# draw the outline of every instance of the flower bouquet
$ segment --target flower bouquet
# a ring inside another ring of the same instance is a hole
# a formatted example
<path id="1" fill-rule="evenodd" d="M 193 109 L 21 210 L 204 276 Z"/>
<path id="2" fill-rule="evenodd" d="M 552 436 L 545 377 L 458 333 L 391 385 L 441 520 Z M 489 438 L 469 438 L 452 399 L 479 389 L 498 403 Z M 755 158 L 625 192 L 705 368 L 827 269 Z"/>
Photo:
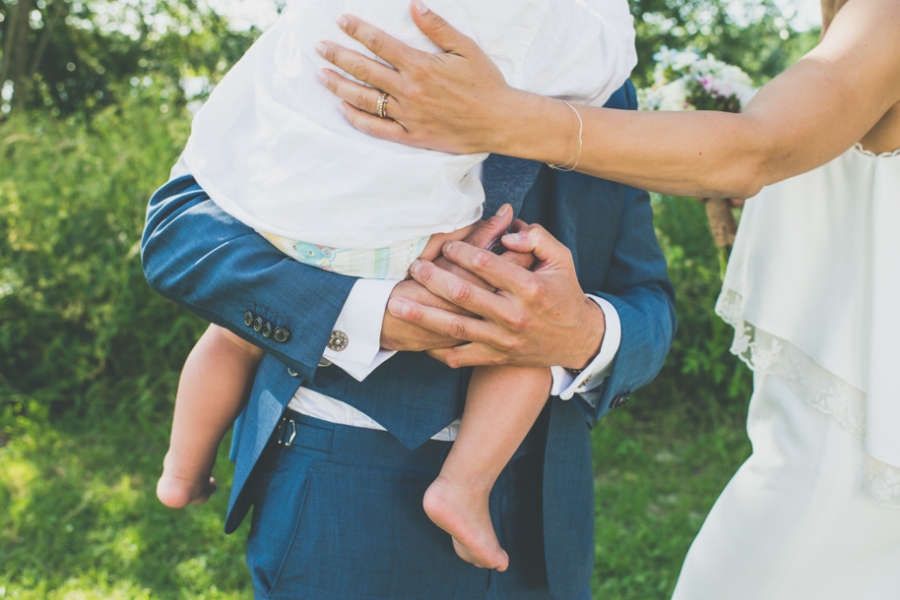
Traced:
<path id="1" fill-rule="evenodd" d="M 750 77 L 741 69 L 718 60 L 710 53 L 705 57 L 693 49 L 678 51 L 664 47 L 653 57 L 656 62 L 653 86 L 638 91 L 640 108 L 644 110 L 682 111 L 687 110 L 715 110 L 739 113 L 755 94 Z M 707 213 L 715 242 L 720 251 L 723 268 L 734 242 L 737 227 L 728 199 L 704 199 Z"/>

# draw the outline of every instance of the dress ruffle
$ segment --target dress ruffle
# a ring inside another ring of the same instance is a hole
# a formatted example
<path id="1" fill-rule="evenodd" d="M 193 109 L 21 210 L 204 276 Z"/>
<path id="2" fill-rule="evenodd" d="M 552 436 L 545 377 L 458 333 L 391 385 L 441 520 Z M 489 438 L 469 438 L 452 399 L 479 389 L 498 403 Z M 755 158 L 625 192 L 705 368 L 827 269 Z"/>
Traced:
<path id="1" fill-rule="evenodd" d="M 757 373 L 776 375 L 809 405 L 836 419 L 845 429 L 864 443 L 866 434 L 866 394 L 815 362 L 811 357 L 796 346 L 745 321 L 743 317 L 744 298 L 740 293 L 724 287 L 716 304 L 716 313 L 736 330 L 731 351 Z M 863 469 L 865 474 L 862 485 L 872 501 L 880 505 L 900 509 L 900 467 L 883 462 L 867 455 Z"/>

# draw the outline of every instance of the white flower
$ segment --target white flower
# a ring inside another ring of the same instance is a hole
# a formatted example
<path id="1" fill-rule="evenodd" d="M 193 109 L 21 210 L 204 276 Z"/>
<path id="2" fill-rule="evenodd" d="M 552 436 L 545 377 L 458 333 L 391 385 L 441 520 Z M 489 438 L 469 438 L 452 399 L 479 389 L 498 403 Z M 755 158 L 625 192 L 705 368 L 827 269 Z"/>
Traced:
<path id="1" fill-rule="evenodd" d="M 693 51 L 689 50 L 675 54 L 674 59 L 671 64 L 673 69 L 677 71 L 682 71 L 687 68 L 690 67 L 700 59 L 699 55 Z"/>
<path id="2" fill-rule="evenodd" d="M 654 85 L 649 89 L 639 91 L 639 100 L 642 108 L 648 110 L 667 110 L 672 111 L 693 110 L 697 107 L 688 102 L 688 86 L 689 82 L 696 95 L 695 81 L 713 99 L 719 96 L 726 98 L 736 97 L 742 109 L 750 101 L 755 93 L 750 77 L 741 69 L 718 60 L 712 53 L 702 56 L 693 49 L 679 51 L 663 46 L 654 58 L 657 62 L 654 72 Z M 675 79 L 668 81 L 667 76 L 673 76 L 673 71 Z"/>
<path id="3" fill-rule="evenodd" d="M 722 63 L 722 67 L 718 75 L 719 78 L 732 82 L 748 86 L 752 86 L 752 81 L 749 76 L 741 69 L 735 66 Z"/>
<path id="4" fill-rule="evenodd" d="M 662 46 L 660 50 L 655 54 L 653 56 L 654 61 L 658 62 L 658 65 L 664 68 L 671 64 L 677 55 L 677 51 L 671 50 L 666 46 Z"/>
<path id="5" fill-rule="evenodd" d="M 679 72 L 683 71 L 700 58 L 694 50 L 690 49 L 683 51 L 672 50 L 664 45 L 653 57 L 657 63 L 657 72 L 663 72 L 666 68 L 671 68 Z"/>
<path id="6" fill-rule="evenodd" d="M 661 97 L 658 92 L 658 88 L 645 88 L 637 90 L 638 100 L 638 104 L 641 110 L 658 110 L 661 102 Z"/>
<path id="7" fill-rule="evenodd" d="M 658 110 L 671 111 L 680 111 L 692 109 L 687 102 L 687 89 L 685 80 L 682 78 L 667 84 L 658 89 L 659 99 Z"/>

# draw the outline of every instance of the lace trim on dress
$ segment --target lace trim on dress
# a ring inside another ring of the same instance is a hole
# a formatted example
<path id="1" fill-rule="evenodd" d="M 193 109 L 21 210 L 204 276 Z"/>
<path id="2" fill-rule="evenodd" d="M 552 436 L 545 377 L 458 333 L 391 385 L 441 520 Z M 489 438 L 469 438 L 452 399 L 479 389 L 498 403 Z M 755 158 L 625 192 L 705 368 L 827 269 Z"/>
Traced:
<path id="1" fill-rule="evenodd" d="M 799 396 L 811 406 L 833 417 L 851 434 L 864 441 L 866 424 L 866 394 L 816 363 L 803 351 L 789 342 L 757 328 L 743 319 L 743 297 L 736 291 L 724 287 L 716 306 L 716 313 L 735 329 L 735 336 L 730 350 L 755 372 L 777 375 Z M 872 501 L 878 504 L 900 509 L 900 468 L 877 460 L 866 455 L 864 489 Z"/>
<path id="2" fill-rule="evenodd" d="M 883 152 L 877 154 L 871 151 L 864 149 L 860 143 L 856 143 L 853 147 L 853 149 L 866 156 L 877 158 L 890 158 L 900 156 L 900 148 L 890 152 Z"/>

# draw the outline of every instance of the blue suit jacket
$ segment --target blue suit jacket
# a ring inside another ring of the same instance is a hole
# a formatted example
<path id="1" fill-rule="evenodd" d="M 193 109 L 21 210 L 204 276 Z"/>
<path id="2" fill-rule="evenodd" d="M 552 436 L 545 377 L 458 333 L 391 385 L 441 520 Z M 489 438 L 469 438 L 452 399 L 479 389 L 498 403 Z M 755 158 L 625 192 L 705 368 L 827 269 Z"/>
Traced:
<path id="1" fill-rule="evenodd" d="M 465 370 L 454 371 L 420 353 L 399 353 L 361 384 L 334 368 L 317 368 L 334 324 L 356 279 L 305 266 L 285 257 L 260 236 L 219 209 L 189 176 L 169 182 L 151 198 L 142 248 L 145 273 L 152 288 L 212 322 L 225 327 L 268 351 L 258 370 L 247 408 L 236 424 L 233 448 L 236 468 L 225 531 L 235 531 L 251 505 L 245 484 L 293 392 L 302 383 L 348 402 L 369 414 L 410 447 L 419 444 L 461 413 L 467 379 Z M 541 224 L 572 250 L 582 289 L 609 300 L 617 309 L 622 324 L 622 341 L 611 372 L 601 387 L 570 402 L 551 400 L 545 457 L 544 498 L 545 557 L 551 591 L 555 597 L 569 597 L 583 588 L 593 568 L 593 492 L 589 424 L 625 401 L 634 389 L 649 382 L 659 371 L 674 335 L 673 291 L 666 274 L 666 266 L 655 237 L 648 194 L 633 188 L 575 173 L 565 173 L 542 167 L 522 206 L 520 218 Z M 289 340 L 278 342 L 244 325 L 244 315 L 249 312 L 292 332 Z M 635 108 L 630 82 L 617 96 L 621 108 Z M 407 402 L 422 390 L 429 390 L 429 402 Z M 439 411 L 437 422 L 432 414 L 417 414 L 415 410 Z"/>

